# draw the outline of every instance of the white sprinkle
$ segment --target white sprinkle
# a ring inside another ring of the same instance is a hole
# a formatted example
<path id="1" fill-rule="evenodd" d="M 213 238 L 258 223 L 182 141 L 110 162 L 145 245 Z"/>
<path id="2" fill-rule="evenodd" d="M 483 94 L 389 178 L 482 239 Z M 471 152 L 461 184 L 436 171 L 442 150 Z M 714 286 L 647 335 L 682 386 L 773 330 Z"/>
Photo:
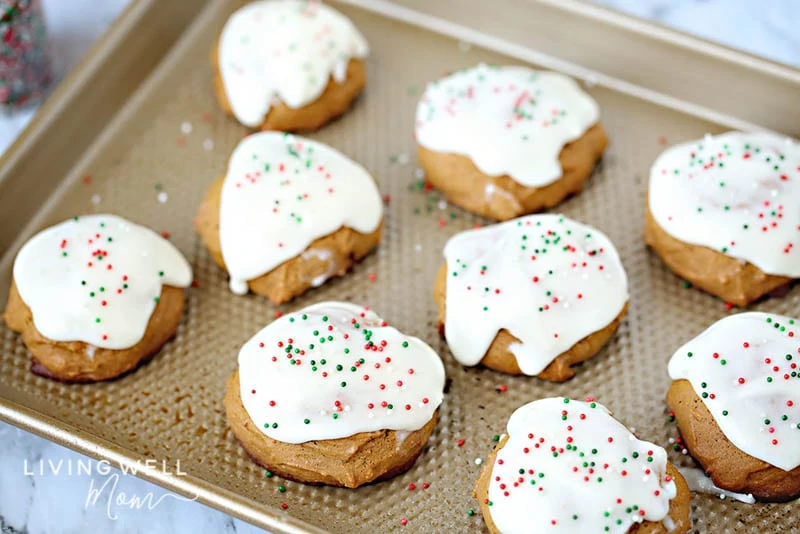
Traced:
<path id="1" fill-rule="evenodd" d="M 183 134 L 187 134 L 191 133 L 193 128 L 192 127 L 191 123 L 187 122 L 183 122 L 181 126 L 181 131 Z"/>
<path id="2" fill-rule="evenodd" d="M 472 48 L 472 44 L 466 41 L 460 40 L 458 44 L 458 47 L 461 52 L 467 52 Z"/>
<path id="3" fill-rule="evenodd" d="M 477 465 L 481 465 L 483 461 L 481 458 L 476 458 L 474 462 Z"/>
<path id="4" fill-rule="evenodd" d="M 350 405 L 346 405 L 344 408 L 345 413 L 346 412 L 349 412 L 351 409 Z"/>
<path id="5" fill-rule="evenodd" d="M 673 438 L 669 438 L 668 441 L 668 443 L 673 444 L 675 443 L 675 439 Z"/>
<path id="6" fill-rule="evenodd" d="M 785 140 L 785 144 L 788 146 L 792 146 L 794 142 L 792 138 L 788 137 Z"/>
<path id="7" fill-rule="evenodd" d="M 91 198 L 91 200 L 92 204 L 97 205 L 102 201 L 101 196 L 97 194 L 94 194 Z"/>
<path id="8" fill-rule="evenodd" d="M 213 149 L 214 147 L 214 143 L 212 139 L 208 138 L 203 141 L 203 145 L 204 150 L 209 151 Z"/>
<path id="9" fill-rule="evenodd" d="M 704 136 L 704 140 L 707 142 L 709 142 L 712 140 L 712 136 L 710 133 L 706 133 Z"/>
<path id="10" fill-rule="evenodd" d="M 166 203 L 168 200 L 168 194 L 163 191 L 159 193 L 157 198 L 159 203 Z"/>
<path id="11" fill-rule="evenodd" d="M 416 170 L 415 168 L 414 174 L 415 178 L 419 179 L 423 179 L 425 177 L 425 173 L 423 169 L 419 168 L 417 168 Z"/>
<path id="12" fill-rule="evenodd" d="M 421 252 L 423 248 L 421 244 L 417 243 L 414 247 L 415 252 L 419 253 L 420 252 Z"/>
<path id="13" fill-rule="evenodd" d="M 441 210 L 445 210 L 447 207 L 447 202 L 444 200 L 440 200 L 438 203 L 438 208 Z"/>
<path id="14" fill-rule="evenodd" d="M 397 160 L 400 165 L 407 165 L 409 162 L 409 157 L 406 153 L 402 153 L 398 155 Z"/>

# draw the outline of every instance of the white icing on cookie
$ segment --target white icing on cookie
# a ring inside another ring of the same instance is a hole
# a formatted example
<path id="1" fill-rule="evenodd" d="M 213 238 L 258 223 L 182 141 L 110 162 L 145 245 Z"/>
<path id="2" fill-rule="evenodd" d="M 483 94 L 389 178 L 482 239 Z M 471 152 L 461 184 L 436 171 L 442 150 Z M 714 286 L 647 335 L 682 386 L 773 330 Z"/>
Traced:
<path id="1" fill-rule="evenodd" d="M 733 315 L 720 320 L 676 351 L 668 364 L 669 375 L 673 380 L 686 379 L 707 408 L 728 440 L 743 452 L 786 471 L 792 470 L 800 465 L 800 373 L 797 366 L 800 361 L 800 337 L 795 319 L 787 317 L 756 312 Z"/>
<path id="2" fill-rule="evenodd" d="M 239 354 L 240 393 L 244 407 L 256 426 L 269 437 L 286 443 L 301 443 L 306 441 L 343 438 L 359 433 L 385 429 L 405 431 L 415 431 L 427 424 L 442 401 L 445 375 L 440 357 L 420 339 L 402 334 L 366 308 L 343 302 L 323 302 L 281 317 L 264 328 L 244 345 Z"/>
<path id="3" fill-rule="evenodd" d="M 639 440 L 601 405 L 594 402 L 580 402 L 559 397 L 538 400 L 518 408 L 508 421 L 508 439 L 497 455 L 492 469 L 488 495 L 491 518 L 500 533 L 505 534 L 539 532 L 599 532 L 624 533 L 634 524 L 644 521 L 660 521 L 668 517 L 670 500 L 676 496 L 677 490 L 675 483 L 666 471 L 667 457 L 664 449 L 651 443 Z"/>
<path id="4" fill-rule="evenodd" d="M 172 244 L 151 230 L 114 215 L 104 214 L 76 217 L 44 230 L 29 240 L 18 253 L 13 268 L 13 278 L 22 301 L 31 309 L 34 325 L 41 334 L 54 341 L 80 341 L 93 345 L 85 351 L 92 358 L 96 347 L 111 349 L 125 349 L 136 345 L 143 337 L 164 285 L 184 288 L 191 284 L 192 272 L 189 263 Z"/>
<path id="5" fill-rule="evenodd" d="M 716 486 L 708 475 L 698 468 L 690 468 L 684 467 L 678 469 L 690 490 L 698 493 L 702 493 L 719 496 L 721 499 L 730 498 L 748 504 L 752 504 L 756 502 L 754 497 L 750 494 L 737 493 L 720 488 Z"/>
<path id="6" fill-rule="evenodd" d="M 417 108 L 416 121 L 416 138 L 421 146 L 437 152 L 452 153 L 468 157 L 482 173 L 491 176 L 508 175 L 519 183 L 529 187 L 543 186 L 555 181 L 563 175 L 558 155 L 566 144 L 579 138 L 599 120 L 599 106 L 573 79 L 557 73 L 532 70 L 523 66 L 494 67 L 481 64 L 474 68 L 456 72 L 444 78 L 429 84 Z"/>
<path id="7" fill-rule="evenodd" d="M 505 329 L 522 342 L 509 346 L 520 368 L 526 375 L 536 375 L 546 368 L 555 358 L 585 337 L 605 327 L 615 319 L 628 301 L 627 277 L 613 244 L 601 231 L 559 215 L 546 214 L 528 216 L 474 230 L 465 231 L 451 237 L 443 251 L 447 262 L 446 309 L 445 332 L 448 344 L 455 358 L 464 365 L 478 365 L 500 329 Z"/>
<path id="8" fill-rule="evenodd" d="M 675 146 L 662 153 L 652 167 L 649 192 L 649 208 L 655 220 L 662 229 L 673 237 L 684 242 L 707 247 L 731 257 L 746 260 L 768 274 L 800 278 L 800 145 L 786 142 L 785 138 L 770 135 L 732 132 Z"/>
<path id="9" fill-rule="evenodd" d="M 262 123 L 276 98 L 291 108 L 299 108 L 316 100 L 323 92 L 331 77 L 338 83 L 343 83 L 346 77 L 348 63 L 352 58 L 362 59 L 368 54 L 367 42 L 351 21 L 333 9 L 316 1 L 283 0 L 263 1 L 249 3 L 234 13 L 228 20 L 222 32 L 219 43 L 219 67 L 228 100 L 237 119 L 246 126 L 255 127 Z"/>
<path id="10" fill-rule="evenodd" d="M 231 157 L 221 193 L 219 229 L 222 255 L 230 276 L 230 287 L 235 294 L 247 293 L 247 282 L 264 274 L 301 253 L 315 240 L 328 235 L 345 226 L 362 233 L 370 233 L 376 230 L 382 220 L 382 201 L 374 180 L 364 168 L 329 146 L 309 139 L 276 132 L 264 132 L 251 135 L 242 140 Z"/>

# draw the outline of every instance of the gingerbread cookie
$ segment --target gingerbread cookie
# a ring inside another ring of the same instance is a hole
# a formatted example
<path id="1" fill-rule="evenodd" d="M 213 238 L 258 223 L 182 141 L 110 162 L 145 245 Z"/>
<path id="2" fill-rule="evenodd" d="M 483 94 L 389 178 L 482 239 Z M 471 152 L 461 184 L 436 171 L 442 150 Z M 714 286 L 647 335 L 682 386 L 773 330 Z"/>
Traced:
<path id="1" fill-rule="evenodd" d="M 669 363 L 669 374 L 673 381 L 667 395 L 667 402 L 674 414 L 688 451 L 708 473 L 716 486 L 733 492 L 749 494 L 761 501 L 786 501 L 800 497 L 800 377 L 796 361 L 800 359 L 800 332 L 794 319 L 776 315 L 754 312 L 729 316 L 719 321 L 675 352 Z"/>
<path id="2" fill-rule="evenodd" d="M 794 246 L 800 234 L 800 147 L 790 141 L 772 135 L 732 132 L 675 146 L 664 152 L 652 166 L 645 229 L 645 241 L 675 273 L 699 288 L 739 306 L 745 306 L 800 277 L 800 248 Z"/>
<path id="3" fill-rule="evenodd" d="M 50 378 L 70 382 L 90 382 L 110 379 L 130 371 L 151 357 L 174 335 L 182 316 L 185 289 L 192 282 L 192 271 L 187 261 L 173 245 L 151 230 L 114 215 L 105 214 L 76 217 L 38 233 L 21 248 L 14 262 L 12 286 L 3 318 L 11 329 L 22 334 L 22 339 L 32 356 L 32 372 Z"/>
<path id="4" fill-rule="evenodd" d="M 584 402 L 559 397 L 537 400 L 518 408 L 509 418 L 507 432 L 489 457 L 476 484 L 474 492 L 489 530 L 493 534 L 540 532 L 598 532 L 676 534 L 687 532 L 691 527 L 689 489 L 679 472 L 669 463 L 664 448 L 638 439 L 603 406 L 591 400 Z"/>
<path id="5" fill-rule="evenodd" d="M 478 214 L 495 219 L 505 220 L 553 207 L 570 195 L 580 192 L 607 145 L 605 133 L 599 122 L 599 107 L 572 79 L 556 73 L 532 70 L 524 67 L 496 67 L 480 65 L 474 68 L 456 72 L 428 86 L 417 108 L 416 129 L 419 162 L 431 184 L 441 190 L 451 202 Z"/>
<path id="6" fill-rule="evenodd" d="M 528 216 L 482 228 L 462 232 L 450 238 L 444 250 L 446 265 L 441 268 L 433 294 L 438 307 L 439 326 L 456 360 L 467 366 L 481 364 L 504 373 L 534 375 L 547 380 L 563 381 L 575 376 L 572 367 L 596 354 L 613 335 L 626 311 L 628 298 L 627 277 L 613 244 L 602 232 L 559 215 L 545 214 Z"/>
<path id="7" fill-rule="evenodd" d="M 352 488 L 396 475 L 410 468 L 423 449 L 435 425 L 437 410 L 443 398 L 444 368 L 437 354 L 421 340 L 401 334 L 369 309 L 342 302 L 324 302 L 283 316 L 266 327 L 245 344 L 239 354 L 239 369 L 229 380 L 224 403 L 228 420 L 236 437 L 254 460 L 278 475 L 305 483 L 334 485 Z"/>
<path id="8" fill-rule="evenodd" d="M 265 130 L 299 131 L 316 129 L 345 112 L 364 87 L 366 80 L 363 60 L 368 54 L 367 42 L 351 21 L 335 10 L 317 1 L 285 0 L 262 0 L 249 3 L 234 13 L 225 24 L 213 55 L 216 73 L 215 88 L 221 107 L 245 126 Z"/>
<path id="9" fill-rule="evenodd" d="M 382 201 L 374 180 L 365 169 L 337 151 L 319 142 L 286 134 L 267 132 L 247 136 L 233 152 L 226 175 L 212 184 L 196 220 L 196 228 L 215 262 L 229 272 L 231 291 L 241 295 L 250 290 L 280 304 L 322 284 L 331 277 L 342 275 L 379 244 L 382 227 Z"/>

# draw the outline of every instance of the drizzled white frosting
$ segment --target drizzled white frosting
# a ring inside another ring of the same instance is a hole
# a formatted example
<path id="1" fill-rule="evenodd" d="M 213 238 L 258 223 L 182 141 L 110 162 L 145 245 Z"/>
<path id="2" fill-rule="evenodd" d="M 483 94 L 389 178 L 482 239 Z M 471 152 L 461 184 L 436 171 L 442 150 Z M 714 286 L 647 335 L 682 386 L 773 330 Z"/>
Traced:
<path id="1" fill-rule="evenodd" d="M 674 380 L 684 379 L 688 380 L 728 440 L 743 452 L 779 468 L 788 471 L 800 465 L 800 376 L 798 366 L 800 359 L 800 336 L 795 320 L 788 317 L 757 312 L 732 315 L 720 320 L 676 351 L 668 364 L 669 375 Z"/>
<path id="2" fill-rule="evenodd" d="M 596 532 L 625 533 L 635 522 L 667 520 L 670 500 L 676 496 L 676 484 L 666 472 L 667 456 L 663 448 L 638 439 L 600 404 L 570 400 L 559 397 L 538 400 L 518 408 L 508 421 L 508 440 L 497 455 L 492 469 L 488 495 L 491 519 L 502 534 L 541 532 Z"/>
<path id="3" fill-rule="evenodd" d="M 222 254 L 230 276 L 230 287 L 235 294 L 247 293 L 247 282 L 262 275 L 303 252 L 310 243 L 345 226 L 362 233 L 370 233 L 377 229 L 382 217 L 382 201 L 374 180 L 364 168 L 327 145 L 297 136 L 273 132 L 264 132 L 251 135 L 242 140 L 231 157 L 221 193 L 220 218 L 220 238 Z"/>
<path id="4" fill-rule="evenodd" d="M 442 401 L 445 375 L 440 357 L 420 339 L 402 334 L 366 308 L 343 302 L 323 302 L 281 317 L 264 328 L 244 345 L 239 354 L 240 393 L 245 410 L 258 428 L 269 437 L 286 443 L 300 443 L 312 440 L 335 439 L 383 429 L 406 431 L 418 430 L 429 422 Z"/>
<path id="5" fill-rule="evenodd" d="M 450 239 L 443 250 L 447 265 L 446 309 L 445 331 L 448 344 L 455 358 L 464 365 L 476 365 L 482 359 L 498 332 L 504 328 L 522 342 L 510 346 L 521 370 L 528 375 L 537 375 L 558 356 L 588 335 L 605 327 L 615 319 L 628 300 L 627 277 L 613 244 L 602 232 L 559 215 L 544 214 L 528 216 L 478 229 L 461 232 Z"/>
<path id="6" fill-rule="evenodd" d="M 54 341 L 81 341 L 105 349 L 124 349 L 132 347 L 142 339 L 161 292 L 162 286 L 187 287 L 193 281 L 190 264 L 172 244 L 151 230 L 114 215 L 103 214 L 76 217 L 51 227 L 37 234 L 22 247 L 15 260 L 12 274 L 18 291 L 24 303 L 31 309 L 34 325 L 41 334 Z M 91 358 L 95 348 L 86 348 Z"/>
<path id="7" fill-rule="evenodd" d="M 708 475 L 698 468 L 685 468 L 678 468 L 690 490 L 696 492 L 719 496 L 721 499 L 730 498 L 748 504 L 752 504 L 756 502 L 752 494 L 746 494 L 729 491 L 716 486 Z"/>
<path id="8" fill-rule="evenodd" d="M 559 155 L 564 145 L 580 137 L 599 120 L 599 106 L 572 79 L 557 73 L 533 70 L 520 66 L 494 67 L 481 64 L 473 68 L 456 72 L 427 86 L 416 112 L 416 138 L 420 145 L 430 150 L 469 157 L 480 171 L 489 176 L 507 175 L 525 186 L 542 186 L 553 182 L 562 176 Z"/>
<path id="9" fill-rule="evenodd" d="M 657 224 L 670 235 L 682 241 L 711 248 L 728 256 L 747 261 L 769 274 L 800 278 L 800 145 L 772 135 L 731 132 L 726 134 L 678 145 L 663 152 L 652 166 L 649 193 L 649 208 Z"/>
<path id="10" fill-rule="evenodd" d="M 351 21 L 333 9 L 316 1 L 284 0 L 250 2 L 234 13 L 228 20 L 222 32 L 219 43 L 219 66 L 227 97 L 237 119 L 246 126 L 255 127 L 261 124 L 276 98 L 292 108 L 299 108 L 317 99 L 323 92 L 331 77 L 340 84 L 345 81 L 348 61 L 354 58 L 364 58 L 368 53 L 367 42 Z"/>

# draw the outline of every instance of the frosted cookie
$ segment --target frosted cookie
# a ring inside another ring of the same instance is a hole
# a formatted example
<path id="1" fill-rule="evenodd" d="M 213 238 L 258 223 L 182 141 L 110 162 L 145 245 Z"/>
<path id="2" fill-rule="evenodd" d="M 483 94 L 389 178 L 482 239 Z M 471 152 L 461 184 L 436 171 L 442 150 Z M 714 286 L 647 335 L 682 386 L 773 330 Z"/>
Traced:
<path id="1" fill-rule="evenodd" d="M 431 184 L 441 190 L 451 202 L 478 214 L 495 219 L 505 220 L 553 207 L 570 195 L 580 192 L 607 145 L 606 135 L 599 122 L 599 107 L 572 79 L 556 73 L 532 70 L 524 67 L 492 67 L 481 64 L 474 68 L 456 72 L 429 85 L 417 107 L 416 126 L 419 162 Z"/>
<path id="2" fill-rule="evenodd" d="M 254 134 L 241 141 L 231 157 L 226 175 L 217 180 L 207 193 L 196 220 L 196 228 L 215 262 L 229 272 L 231 291 L 244 295 L 250 290 L 280 304 L 322 284 L 331 277 L 342 275 L 379 244 L 382 227 L 382 201 L 374 180 L 364 168 L 327 145 L 292 135 L 266 132 Z"/>
<path id="3" fill-rule="evenodd" d="M 13 280 L 6 309 L 3 317 L 10 329 L 19 332 L 32 357 L 31 371 L 46 377 L 69 382 L 92 382 L 114 378 L 133 369 L 154 355 L 175 333 L 182 316 L 185 289 L 192 282 L 192 271 L 187 261 L 173 245 L 151 230 L 114 215 L 105 214 L 76 217 L 35 234 L 20 250 L 13 265 Z"/>
<path id="4" fill-rule="evenodd" d="M 245 126 L 265 130 L 299 131 L 316 129 L 345 112 L 364 87 L 366 78 L 363 60 L 368 55 L 368 45 L 363 36 L 345 16 L 318 1 L 282 0 L 262 0 L 249 3 L 234 13 L 225 24 L 213 55 L 216 73 L 215 88 L 220 106 Z"/>
<path id="5" fill-rule="evenodd" d="M 442 363 L 437 354 L 421 340 L 398 332 L 372 311 L 349 303 L 325 302 L 285 315 L 267 326 L 243 346 L 238 356 L 239 368 L 229 380 L 224 405 L 234 434 L 255 461 L 280 476 L 309 484 L 325 484 L 352 488 L 396 475 L 409 469 L 421 452 L 435 426 L 437 410 L 442 401 L 445 376 Z"/>
<path id="6" fill-rule="evenodd" d="M 461 232 L 450 239 L 444 248 L 446 263 L 439 271 L 434 290 L 434 298 L 438 307 L 439 328 L 456 360 L 467 366 L 482 365 L 505 373 L 529 375 L 552 381 L 564 381 L 574 376 L 573 366 L 595 355 L 613 335 L 627 309 L 628 294 L 627 277 L 613 244 L 602 232 L 562 216 L 546 214 L 528 216 L 482 228 Z"/>
<path id="7" fill-rule="evenodd" d="M 699 288 L 739 306 L 744 306 L 800 277 L 800 247 L 796 246 L 800 228 L 800 147 L 782 138 L 769 135 L 733 132 L 675 146 L 664 152 L 655 162 L 651 172 L 644 239 L 675 273 Z"/>
<path id="8" fill-rule="evenodd" d="M 506 534 L 538 532 L 569 533 L 575 532 L 673 534 L 688 532 L 691 527 L 689 489 L 677 469 L 669 463 L 664 448 L 638 439 L 603 406 L 592 401 L 582 402 L 559 397 L 537 400 L 518 408 L 509 418 L 507 431 L 489 457 L 475 486 L 474 495 L 479 501 L 483 516 L 490 532 Z"/>
<path id="9" fill-rule="evenodd" d="M 800 375 L 797 363 L 800 359 L 800 332 L 794 319 L 782 316 L 754 312 L 732 315 L 719 321 L 675 352 L 669 363 L 669 374 L 673 381 L 667 394 L 667 403 L 673 412 L 688 451 L 710 476 L 717 487 L 737 493 L 750 494 L 760 501 L 786 501 L 800 497 Z"/>

